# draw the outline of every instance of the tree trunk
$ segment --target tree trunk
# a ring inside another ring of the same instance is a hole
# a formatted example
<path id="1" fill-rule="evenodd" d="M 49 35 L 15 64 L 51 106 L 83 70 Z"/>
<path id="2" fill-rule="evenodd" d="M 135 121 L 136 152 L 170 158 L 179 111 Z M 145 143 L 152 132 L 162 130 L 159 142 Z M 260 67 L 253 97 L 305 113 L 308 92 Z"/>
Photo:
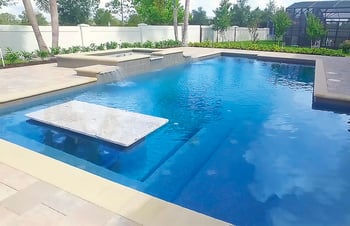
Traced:
<path id="1" fill-rule="evenodd" d="M 25 10 L 26 14 L 31 25 L 36 38 L 39 49 L 39 50 L 44 51 L 48 51 L 47 45 L 46 44 L 41 34 L 36 17 L 30 0 L 22 0 Z"/>
<path id="2" fill-rule="evenodd" d="M 57 0 L 50 0 L 50 12 L 51 20 L 52 38 L 52 48 L 56 48 L 58 47 L 59 37 L 59 24 L 58 13 L 57 4 Z"/>
<path id="3" fill-rule="evenodd" d="M 186 0 L 185 3 L 184 21 L 183 29 L 182 40 L 182 45 L 184 46 L 188 46 L 188 28 L 189 12 L 190 0 Z"/>
<path id="4" fill-rule="evenodd" d="M 178 23 L 177 18 L 178 14 L 177 1 L 175 0 L 173 0 L 173 20 L 174 32 L 175 40 L 178 41 Z"/>

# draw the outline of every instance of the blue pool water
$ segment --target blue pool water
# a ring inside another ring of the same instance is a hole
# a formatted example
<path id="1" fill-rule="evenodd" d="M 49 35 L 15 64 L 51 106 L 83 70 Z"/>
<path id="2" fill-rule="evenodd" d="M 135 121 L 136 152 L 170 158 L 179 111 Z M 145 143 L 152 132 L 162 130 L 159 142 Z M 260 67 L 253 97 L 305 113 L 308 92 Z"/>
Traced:
<path id="1" fill-rule="evenodd" d="M 17 111 L 0 115 L 0 137 L 94 173 L 177 204 L 232 223 L 239 226 L 341 226 L 350 225 L 350 132 L 349 115 L 311 109 L 314 74 L 314 67 L 257 61 L 253 59 L 219 57 L 129 78 L 118 82 L 101 85 L 76 93 L 72 93 L 54 100 L 48 100 Z M 129 149 L 123 148 L 28 120 L 23 114 L 73 99 L 168 118 L 169 123 Z"/>

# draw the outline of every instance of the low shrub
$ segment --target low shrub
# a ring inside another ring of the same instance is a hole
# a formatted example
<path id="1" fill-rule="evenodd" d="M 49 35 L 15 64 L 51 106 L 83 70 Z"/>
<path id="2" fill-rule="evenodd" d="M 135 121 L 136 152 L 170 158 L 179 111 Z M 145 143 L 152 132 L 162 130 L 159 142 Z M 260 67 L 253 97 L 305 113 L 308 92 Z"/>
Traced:
<path id="1" fill-rule="evenodd" d="M 341 48 L 343 53 L 345 54 L 349 54 L 350 52 L 350 40 L 345 40 L 344 42 L 340 44 L 340 48 Z"/>
<path id="2" fill-rule="evenodd" d="M 24 61 L 31 61 L 33 57 L 33 52 L 31 52 L 21 51 L 20 53 Z"/>
<path id="3" fill-rule="evenodd" d="M 53 56 L 60 54 L 61 50 L 60 47 L 56 47 L 54 48 L 50 48 L 50 55 Z"/>
<path id="4" fill-rule="evenodd" d="M 5 60 L 7 64 L 11 64 L 18 63 L 20 60 L 21 62 L 20 53 L 21 52 L 14 51 L 10 48 L 6 48 L 5 57 L 4 55 L 4 60 Z"/>
<path id="5" fill-rule="evenodd" d="M 119 46 L 117 42 L 111 41 L 112 42 L 107 42 L 106 44 L 106 48 L 109 49 L 115 49 L 119 47 L 117 46 Z"/>
<path id="6" fill-rule="evenodd" d="M 207 41 L 200 43 L 191 43 L 188 45 L 194 47 L 217 48 L 238 49 L 247 50 L 262 51 L 281 52 L 301 54 L 323 55 L 332 56 L 344 56 L 341 50 L 337 50 L 324 48 L 317 48 L 299 47 L 295 47 L 287 46 L 283 47 L 275 44 L 275 42 L 271 41 L 265 41 L 253 43 L 251 41 L 233 42 L 213 42 Z"/>
<path id="7" fill-rule="evenodd" d="M 36 53 L 37 56 L 41 58 L 41 60 L 43 60 L 49 56 L 50 55 L 49 51 L 47 51 L 37 50 Z"/>

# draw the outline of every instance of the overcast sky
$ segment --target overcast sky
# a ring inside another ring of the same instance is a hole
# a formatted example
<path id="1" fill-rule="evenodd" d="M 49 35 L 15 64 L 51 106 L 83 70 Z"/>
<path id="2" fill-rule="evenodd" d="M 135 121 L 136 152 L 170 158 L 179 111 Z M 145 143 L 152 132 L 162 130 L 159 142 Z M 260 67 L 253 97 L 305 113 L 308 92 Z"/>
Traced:
<path id="1" fill-rule="evenodd" d="M 190 7 L 192 11 L 192 9 L 196 9 L 201 6 L 202 6 L 205 11 L 206 11 L 208 16 L 213 16 L 213 10 L 219 6 L 220 0 L 191 0 Z M 24 10 L 23 6 L 22 1 L 18 0 L 15 0 L 16 4 L 16 5 L 9 7 L 4 7 L 0 9 L 0 13 L 9 12 L 7 13 L 15 14 L 19 14 Z M 259 7 L 262 9 L 264 9 L 268 1 L 269 0 L 248 0 L 248 4 L 254 9 L 254 8 Z M 274 0 L 277 4 L 277 6 L 282 6 L 287 7 L 293 3 L 302 1 L 304 0 Z M 101 7 L 103 7 L 104 6 L 106 2 L 111 1 L 109 0 L 101 0 Z M 236 3 L 236 0 L 231 0 L 231 3 Z M 184 5 L 185 0 L 181 0 L 183 5 Z"/>

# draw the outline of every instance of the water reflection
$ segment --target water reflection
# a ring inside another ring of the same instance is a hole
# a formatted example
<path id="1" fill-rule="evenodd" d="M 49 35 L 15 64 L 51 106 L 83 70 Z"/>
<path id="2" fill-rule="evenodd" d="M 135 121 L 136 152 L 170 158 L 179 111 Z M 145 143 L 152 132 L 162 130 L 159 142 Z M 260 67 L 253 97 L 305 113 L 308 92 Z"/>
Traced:
<path id="1" fill-rule="evenodd" d="M 66 153 L 88 161 L 95 164 L 118 173 L 125 173 L 131 175 L 144 167 L 147 152 L 145 146 L 141 142 L 134 145 L 133 150 L 96 139 L 61 129 L 49 126 L 44 124 L 29 120 L 29 124 L 38 128 L 39 136 L 43 138 L 42 143 L 51 147 L 62 151 Z"/>
<path id="2" fill-rule="evenodd" d="M 300 65 L 286 64 L 276 63 L 272 63 L 271 65 L 271 69 L 272 77 L 271 75 L 272 83 L 276 85 L 288 86 L 289 88 L 296 89 L 311 90 L 313 89 L 314 75 L 314 68 L 312 67 L 300 67 Z"/>
<path id="3" fill-rule="evenodd" d="M 309 126 L 301 125 L 302 130 L 286 118 L 282 119 L 272 115 L 270 119 L 265 122 L 258 139 L 251 142 L 249 148 L 244 156 L 245 160 L 255 166 L 254 179 L 249 186 L 250 193 L 260 202 L 265 203 L 272 197 L 278 197 L 278 205 L 268 210 L 272 221 L 271 225 L 277 226 L 302 225 L 350 225 L 350 220 L 347 216 L 350 208 L 350 177 L 347 172 L 350 168 L 348 161 L 350 157 L 350 141 L 343 132 L 338 129 L 333 130 L 331 124 L 335 122 L 327 120 L 325 114 L 319 114 L 320 125 L 317 121 L 304 122 Z M 344 123 L 347 116 L 341 115 L 337 117 Z M 317 138 L 311 142 L 308 136 L 312 133 Z M 311 127 L 318 130 L 306 129 Z M 334 124 L 333 128 L 340 128 Z"/>

